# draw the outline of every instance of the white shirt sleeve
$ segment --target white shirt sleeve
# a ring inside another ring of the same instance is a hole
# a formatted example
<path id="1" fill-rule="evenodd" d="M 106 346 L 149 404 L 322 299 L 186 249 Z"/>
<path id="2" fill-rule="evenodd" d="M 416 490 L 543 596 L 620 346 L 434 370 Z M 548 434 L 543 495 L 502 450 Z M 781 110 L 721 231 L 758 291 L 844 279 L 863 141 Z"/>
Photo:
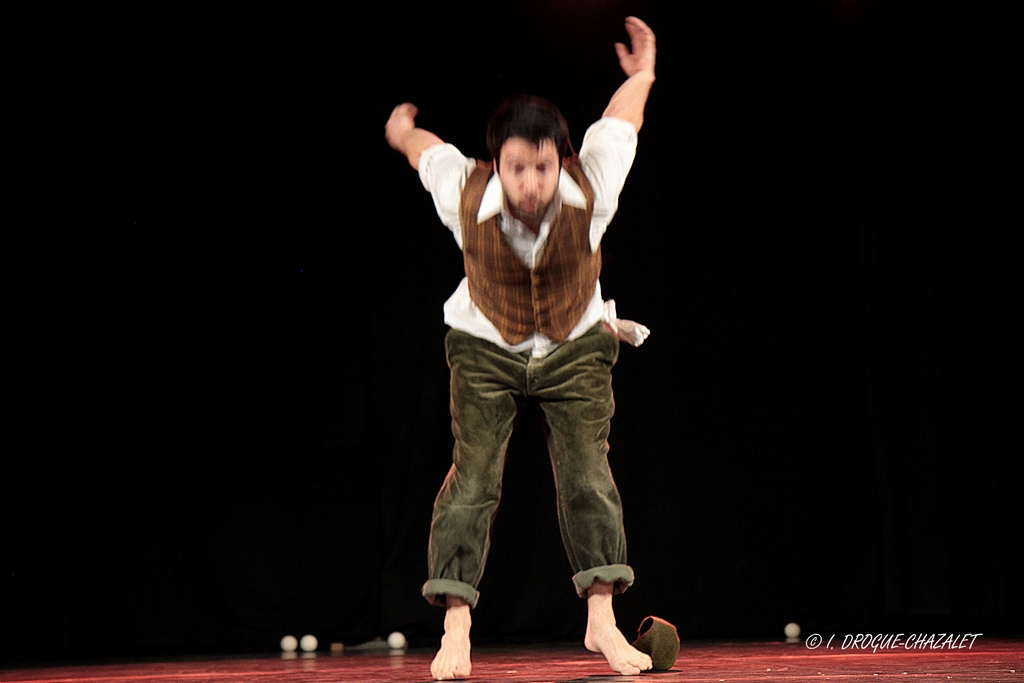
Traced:
<path id="1" fill-rule="evenodd" d="M 592 247 L 595 251 L 618 207 L 618 199 L 635 156 L 637 141 L 637 132 L 632 123 L 613 117 L 603 117 L 592 125 L 586 132 L 579 155 L 580 163 L 595 193 L 595 202 L 590 234 Z"/>
<path id="2" fill-rule="evenodd" d="M 475 161 L 466 157 L 452 144 L 438 144 L 423 151 L 420 157 L 418 172 L 424 188 L 431 193 L 437 213 L 443 224 L 451 230 L 458 245 L 462 249 L 462 234 L 460 216 L 460 207 L 462 190 L 469 175 L 475 167 Z"/>

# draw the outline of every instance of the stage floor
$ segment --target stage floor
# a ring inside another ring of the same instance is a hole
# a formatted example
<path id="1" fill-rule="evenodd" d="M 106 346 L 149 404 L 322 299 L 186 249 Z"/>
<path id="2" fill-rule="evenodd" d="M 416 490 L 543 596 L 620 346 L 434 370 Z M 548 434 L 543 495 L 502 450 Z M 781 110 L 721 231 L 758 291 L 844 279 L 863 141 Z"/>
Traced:
<path id="1" fill-rule="evenodd" d="M 837 639 L 828 650 L 825 644 L 811 650 L 803 643 L 684 642 L 679 659 L 671 671 L 631 677 L 612 675 L 602 657 L 587 652 L 581 645 L 492 647 L 474 649 L 472 681 L 479 683 L 595 683 L 601 681 L 648 681 L 652 683 L 780 681 L 839 681 L 843 683 L 880 683 L 886 681 L 972 681 L 976 683 L 1008 683 L 1024 680 L 1024 639 L 987 639 L 980 635 L 968 649 L 913 649 L 843 650 Z M 262 683 L 417 683 L 430 681 L 429 667 L 434 651 L 414 649 L 397 653 L 386 650 L 347 651 L 339 654 L 319 653 L 292 657 L 268 656 L 177 661 L 102 663 L 0 670 L 0 681 L 7 683 L 229 683 L 247 682 Z"/>

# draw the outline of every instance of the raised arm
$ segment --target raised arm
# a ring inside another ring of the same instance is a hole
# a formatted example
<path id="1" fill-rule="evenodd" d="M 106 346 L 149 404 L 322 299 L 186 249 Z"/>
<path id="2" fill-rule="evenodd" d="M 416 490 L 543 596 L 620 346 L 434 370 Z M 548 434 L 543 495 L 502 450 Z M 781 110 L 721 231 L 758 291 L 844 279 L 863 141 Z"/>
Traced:
<path id="1" fill-rule="evenodd" d="M 390 146 L 406 156 L 411 166 L 418 171 L 420 155 L 423 151 L 437 144 L 444 143 L 439 137 L 430 132 L 415 126 L 415 117 L 418 113 L 418 108 L 410 103 L 404 103 L 395 107 L 385 126 L 385 136 Z"/>
<path id="2" fill-rule="evenodd" d="M 631 49 L 620 43 L 616 43 L 615 47 L 622 69 L 628 78 L 613 95 L 602 116 L 622 119 L 631 122 L 638 132 L 642 125 L 644 110 L 651 87 L 655 79 L 654 70 L 656 49 L 654 33 L 644 22 L 637 18 L 631 16 L 626 18 L 625 27 L 631 41 Z"/>

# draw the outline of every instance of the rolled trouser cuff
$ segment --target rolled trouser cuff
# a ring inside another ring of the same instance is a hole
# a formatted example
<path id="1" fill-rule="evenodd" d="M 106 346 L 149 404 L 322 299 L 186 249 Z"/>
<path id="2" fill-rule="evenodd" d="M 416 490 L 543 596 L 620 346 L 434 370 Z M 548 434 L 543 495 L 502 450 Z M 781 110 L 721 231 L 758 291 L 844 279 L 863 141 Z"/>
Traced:
<path id="1" fill-rule="evenodd" d="M 479 592 L 471 585 L 460 581 L 445 579 L 431 579 L 426 582 L 422 589 L 423 596 L 433 605 L 443 607 L 447 606 L 446 596 L 450 595 L 462 598 L 474 609 L 479 599 Z"/>
<path id="2" fill-rule="evenodd" d="M 634 581 L 634 572 L 628 565 L 620 564 L 614 564 L 597 567 L 582 571 L 572 577 L 579 597 L 586 597 L 589 589 L 595 581 L 614 584 L 613 594 L 619 594 L 625 591 Z"/>

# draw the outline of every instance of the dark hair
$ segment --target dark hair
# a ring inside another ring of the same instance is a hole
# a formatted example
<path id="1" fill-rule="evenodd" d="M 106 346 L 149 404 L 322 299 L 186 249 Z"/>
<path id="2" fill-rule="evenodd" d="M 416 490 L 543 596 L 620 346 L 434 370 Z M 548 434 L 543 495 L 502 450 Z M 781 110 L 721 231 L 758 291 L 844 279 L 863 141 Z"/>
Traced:
<path id="1" fill-rule="evenodd" d="M 554 142 L 560 161 L 569 154 L 569 136 L 567 122 L 555 105 L 541 97 L 522 95 L 505 100 L 493 113 L 487 127 L 486 141 L 488 149 L 494 160 L 500 164 L 500 152 L 505 142 L 511 138 L 522 138 L 538 146 L 542 140 L 549 139 Z"/>

